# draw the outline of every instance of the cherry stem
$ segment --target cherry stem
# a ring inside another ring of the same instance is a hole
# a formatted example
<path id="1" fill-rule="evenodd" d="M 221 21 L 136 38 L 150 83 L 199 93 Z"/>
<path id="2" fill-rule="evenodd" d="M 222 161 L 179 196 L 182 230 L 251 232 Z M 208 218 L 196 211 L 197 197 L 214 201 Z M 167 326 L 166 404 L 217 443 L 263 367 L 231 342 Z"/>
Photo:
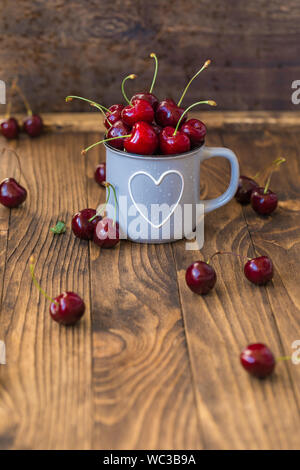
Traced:
<path id="1" fill-rule="evenodd" d="M 181 103 L 190 85 L 195 78 L 205 69 L 210 65 L 211 61 L 212 60 L 207 60 L 200 69 L 190 80 L 185 88 L 181 97 L 179 101 L 178 102 L 177 106 L 180 106 Z"/>
<path id="2" fill-rule="evenodd" d="M 238 257 L 243 260 L 247 258 L 249 260 L 253 259 L 252 258 L 248 258 L 246 257 L 236 253 L 232 252 L 221 251 L 217 251 L 208 259 L 207 264 L 208 264 L 212 261 L 215 256 L 220 255 L 232 255 Z"/>
<path id="3" fill-rule="evenodd" d="M 115 225 L 116 221 L 117 211 L 118 202 L 115 188 L 111 183 L 107 183 L 109 189 L 111 187 L 113 191 L 115 206 L 114 217 L 113 221 L 113 225 Z"/>
<path id="4" fill-rule="evenodd" d="M 16 88 L 18 79 L 16 78 L 14 78 L 11 85 L 9 92 L 9 96 L 8 101 L 6 108 L 6 112 L 5 117 L 6 119 L 10 117 L 12 105 L 12 99 L 14 92 Z"/>
<path id="5" fill-rule="evenodd" d="M 37 288 L 42 294 L 46 299 L 56 304 L 57 305 L 59 305 L 60 304 L 56 301 L 45 292 L 41 287 L 36 278 L 34 273 L 35 265 L 35 261 L 33 257 L 31 257 L 29 261 L 29 267 L 32 279 L 34 284 Z"/>
<path id="6" fill-rule="evenodd" d="M 110 112 L 109 109 L 102 105 L 94 101 L 87 99 L 83 97 L 72 95 L 70 95 L 65 98 L 66 103 L 67 102 L 69 102 L 73 100 L 74 98 L 77 99 L 85 101 L 98 108 L 102 108 L 104 111 L 109 112 Z"/>
<path id="7" fill-rule="evenodd" d="M 286 361 L 291 360 L 291 356 L 279 356 L 281 357 L 277 357 L 276 360 L 277 361 Z"/>
<path id="8" fill-rule="evenodd" d="M 177 132 L 181 122 L 183 118 L 188 111 L 197 105 L 202 104 L 207 104 L 211 106 L 217 106 L 216 102 L 212 100 L 208 100 L 204 101 L 200 101 L 193 104 L 188 107 L 181 116 L 178 122 L 177 123 L 175 130 L 173 134 L 173 136 L 175 136 Z"/>
<path id="9" fill-rule="evenodd" d="M 152 58 L 154 58 L 155 62 L 155 68 L 153 77 L 151 85 L 149 92 L 152 93 L 156 80 L 157 76 L 158 68 L 158 61 L 157 57 L 155 53 L 151 53 L 150 56 Z"/>
<path id="10" fill-rule="evenodd" d="M 102 207 L 101 206 L 101 210 L 97 212 L 96 213 L 94 216 L 89 219 L 89 222 L 91 222 L 97 217 L 103 214 L 103 212 L 105 212 L 106 207 L 110 197 L 110 183 L 105 182 L 101 183 L 108 189 L 106 200 Z"/>
<path id="11" fill-rule="evenodd" d="M 4 151 L 12 152 L 14 154 L 17 161 L 18 168 L 19 172 L 19 178 L 18 178 L 19 180 L 22 174 L 22 172 L 21 165 L 19 155 L 17 153 L 13 148 L 9 147 L 3 147 L 2 149 L 2 153 L 1 153 L 3 156 Z"/>
<path id="12" fill-rule="evenodd" d="M 119 136 L 106 139 L 104 139 L 93 144 L 88 147 L 80 152 L 84 155 L 91 149 L 96 146 L 102 143 L 103 143 L 118 139 L 131 137 L 131 133 L 130 135 Z"/>
<path id="13" fill-rule="evenodd" d="M 102 106 L 97 104 L 98 103 L 90 103 L 91 106 L 97 108 L 102 114 L 105 120 L 106 118 L 107 120 L 107 117 Z M 108 121 L 110 125 L 111 127 L 112 125 L 109 120 Z"/>
<path id="14" fill-rule="evenodd" d="M 16 84 L 16 86 L 15 87 L 22 99 L 24 104 L 27 111 L 28 116 L 32 116 L 32 114 L 33 114 L 29 103 L 26 97 L 20 87 Z"/>
<path id="15" fill-rule="evenodd" d="M 266 194 L 268 190 L 270 185 L 271 179 L 272 176 L 274 171 L 275 171 L 276 167 L 280 166 L 282 163 L 286 161 L 286 159 L 284 158 L 278 158 L 278 159 L 274 161 L 274 168 L 271 172 L 266 182 L 264 190 L 264 192 L 262 193 Z"/>
<path id="16" fill-rule="evenodd" d="M 125 100 L 130 106 L 131 104 L 131 103 L 126 94 L 124 88 L 125 82 L 129 79 L 135 79 L 136 77 L 136 75 L 135 74 L 131 74 L 129 75 L 123 79 L 121 86 L 122 93 Z"/>

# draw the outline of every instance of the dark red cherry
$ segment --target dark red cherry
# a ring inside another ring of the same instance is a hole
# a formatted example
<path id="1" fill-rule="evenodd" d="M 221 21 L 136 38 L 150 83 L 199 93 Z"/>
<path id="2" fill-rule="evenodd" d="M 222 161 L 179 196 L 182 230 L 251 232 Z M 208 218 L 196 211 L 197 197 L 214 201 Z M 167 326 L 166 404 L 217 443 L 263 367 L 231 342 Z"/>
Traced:
<path id="1" fill-rule="evenodd" d="M 122 120 L 118 120 L 112 127 L 111 126 L 107 133 L 107 138 L 111 138 L 124 136 L 129 134 L 130 133 L 130 129 Z M 124 139 L 119 139 L 113 140 L 109 142 L 108 141 L 109 145 L 117 149 L 122 150 L 124 149 Z"/>
<path id="2" fill-rule="evenodd" d="M 131 127 L 136 123 L 140 121 L 145 121 L 143 122 L 151 123 L 154 119 L 154 112 L 152 107 L 148 101 L 140 99 L 132 100 L 132 105 L 129 105 L 124 108 L 121 114 L 122 119 L 125 124 Z"/>
<path id="3" fill-rule="evenodd" d="M 1 134 L 7 139 L 13 139 L 17 138 L 20 131 L 19 125 L 16 119 L 12 117 L 1 122 Z"/>
<path id="4" fill-rule="evenodd" d="M 107 119 L 104 122 L 105 127 L 109 130 L 110 126 L 114 124 L 121 119 L 121 113 L 124 108 L 124 105 L 120 104 L 114 104 L 108 108 L 110 112 L 106 112 Z"/>
<path id="5" fill-rule="evenodd" d="M 159 140 L 160 148 L 161 152 L 166 155 L 175 154 L 180 154 L 189 151 L 191 146 L 189 138 L 185 134 L 179 130 L 177 132 L 175 136 L 174 133 L 175 129 L 172 127 L 165 127 L 161 132 L 159 136 Z"/>
<path id="6" fill-rule="evenodd" d="M 106 163 L 100 163 L 96 168 L 94 175 L 94 178 L 96 182 L 100 185 L 103 185 L 103 181 L 104 183 L 106 180 Z"/>
<path id="7" fill-rule="evenodd" d="M 259 343 L 248 345 L 242 352 L 240 356 L 240 360 L 242 365 L 248 373 L 256 377 L 260 378 L 264 378 L 270 375 L 274 370 L 276 362 L 274 357 L 270 349 L 266 345 Z"/>
<path id="8" fill-rule="evenodd" d="M 25 201 L 27 196 L 27 192 L 25 188 L 20 185 L 14 178 L 6 178 L 1 182 L 0 187 L 0 203 L 6 207 L 13 208 L 17 207 Z"/>
<path id="9" fill-rule="evenodd" d="M 207 294 L 214 286 L 216 282 L 216 273 L 213 267 L 207 263 L 203 261 L 196 261 L 187 268 L 186 273 L 186 282 L 189 288 L 195 293 L 200 295 Z"/>
<path id="10" fill-rule="evenodd" d="M 31 137 L 36 137 L 40 135 L 42 133 L 43 129 L 43 122 L 42 118 L 38 115 L 32 115 L 28 116 L 24 121 L 23 126 L 25 132 Z"/>
<path id="11" fill-rule="evenodd" d="M 268 215 L 272 213 L 276 208 L 278 204 L 278 198 L 276 194 L 270 190 L 265 191 L 265 188 L 259 187 L 252 191 L 251 196 L 251 205 L 254 210 L 258 213 L 262 215 Z"/>
<path id="12" fill-rule="evenodd" d="M 242 204 L 247 204 L 250 202 L 251 194 L 254 189 L 258 188 L 258 184 L 252 179 L 246 176 L 242 175 L 241 175 L 239 179 L 238 187 L 236 192 L 235 197 L 238 202 Z"/>
<path id="13" fill-rule="evenodd" d="M 81 239 L 89 240 L 93 240 L 94 231 L 97 224 L 102 218 L 101 216 L 96 216 L 92 221 L 88 221 L 97 214 L 95 209 L 88 208 L 83 210 L 82 210 L 74 215 L 72 219 L 72 230 L 75 236 Z"/>
<path id="14" fill-rule="evenodd" d="M 74 325 L 83 315 L 85 311 L 85 305 L 83 301 L 80 296 L 73 292 L 64 292 L 56 297 L 50 305 L 50 314 L 53 320 L 61 324 L 66 325 Z"/>
<path id="15" fill-rule="evenodd" d="M 261 285 L 266 283 L 273 278 L 273 264 L 271 260 L 268 256 L 262 256 L 260 257 L 254 258 L 248 261 L 247 262 L 244 267 L 244 271 L 246 278 L 250 281 L 255 284 Z"/>
<path id="16" fill-rule="evenodd" d="M 171 99 L 167 99 L 160 102 L 156 110 L 155 117 L 157 123 L 162 127 L 170 126 L 175 128 L 181 116 L 184 112 L 183 108 L 177 106 L 177 104 Z M 182 120 L 182 125 L 186 121 L 187 117 L 187 113 Z"/>
<path id="17" fill-rule="evenodd" d="M 180 131 L 184 133 L 190 139 L 192 148 L 203 144 L 205 139 L 206 133 L 206 127 L 203 122 L 197 119 L 190 119 L 184 123 L 180 128 Z"/>
<path id="18" fill-rule="evenodd" d="M 154 122 L 152 122 L 151 125 L 153 129 L 157 136 L 159 136 L 162 130 L 162 127 L 161 127 L 157 124 Z"/>
<path id="19" fill-rule="evenodd" d="M 97 223 L 94 233 L 93 239 L 94 243 L 103 248 L 111 248 L 119 243 L 119 226 L 118 221 L 114 223 L 112 219 L 104 217 L 101 221 Z"/>
<path id="20" fill-rule="evenodd" d="M 152 155 L 156 150 L 158 146 L 158 138 L 152 126 L 146 122 L 137 122 L 133 127 L 131 133 L 131 137 L 126 138 L 124 142 L 124 147 L 128 153 L 134 153 L 140 155 Z"/>
<path id="21" fill-rule="evenodd" d="M 159 101 L 157 97 L 153 94 L 149 92 L 146 92 L 142 93 L 138 93 L 134 95 L 131 99 L 131 102 L 133 102 L 133 100 L 140 99 L 144 100 L 150 103 L 150 104 L 154 110 L 155 111 L 159 103 Z"/>

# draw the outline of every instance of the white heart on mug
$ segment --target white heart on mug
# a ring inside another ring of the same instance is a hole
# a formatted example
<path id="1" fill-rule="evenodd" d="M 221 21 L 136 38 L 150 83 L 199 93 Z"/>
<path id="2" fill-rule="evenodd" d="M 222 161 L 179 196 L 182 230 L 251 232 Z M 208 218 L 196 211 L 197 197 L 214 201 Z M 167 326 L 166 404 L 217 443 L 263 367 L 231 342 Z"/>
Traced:
<path id="1" fill-rule="evenodd" d="M 172 215 L 176 209 L 181 199 L 183 193 L 184 187 L 184 180 L 183 176 L 179 171 L 175 170 L 168 170 L 161 174 L 159 178 L 155 179 L 152 175 L 144 171 L 138 171 L 132 174 L 128 182 L 128 190 L 133 203 L 135 207 L 139 213 L 146 221 L 148 223 L 154 228 L 159 228 L 165 224 L 169 219 Z M 139 175 L 144 175 L 151 179 L 153 183 L 157 186 L 159 186 L 167 175 L 171 174 L 175 174 L 179 176 L 181 180 L 181 189 L 177 201 L 175 201 L 172 208 L 167 216 L 163 220 L 160 224 L 155 224 L 150 220 L 146 216 L 141 210 L 135 200 L 132 193 L 132 180 Z"/>

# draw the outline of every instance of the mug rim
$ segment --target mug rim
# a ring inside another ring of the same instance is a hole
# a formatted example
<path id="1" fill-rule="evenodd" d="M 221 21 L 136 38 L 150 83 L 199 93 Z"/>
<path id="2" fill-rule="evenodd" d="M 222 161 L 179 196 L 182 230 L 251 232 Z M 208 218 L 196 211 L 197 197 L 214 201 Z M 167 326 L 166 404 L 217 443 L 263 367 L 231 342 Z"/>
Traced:
<path id="1" fill-rule="evenodd" d="M 204 142 L 201 146 L 184 153 L 179 154 L 165 155 L 161 154 L 153 155 L 144 155 L 129 153 L 117 149 L 113 147 L 107 143 L 104 143 L 105 147 L 111 151 L 116 154 L 135 159 L 150 160 L 171 160 L 175 159 L 175 160 L 189 157 L 197 153 L 201 150 L 202 151 L 206 146 Z"/>

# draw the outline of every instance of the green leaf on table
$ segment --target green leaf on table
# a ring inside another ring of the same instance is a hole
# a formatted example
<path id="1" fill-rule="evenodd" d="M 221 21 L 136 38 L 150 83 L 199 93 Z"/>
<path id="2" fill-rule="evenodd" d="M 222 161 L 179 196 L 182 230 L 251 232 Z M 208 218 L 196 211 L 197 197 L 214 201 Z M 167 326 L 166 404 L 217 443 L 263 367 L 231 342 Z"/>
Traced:
<path id="1" fill-rule="evenodd" d="M 55 227 L 51 227 L 50 230 L 55 234 L 61 234 L 65 232 L 66 230 L 66 224 L 62 221 L 58 221 Z"/>

